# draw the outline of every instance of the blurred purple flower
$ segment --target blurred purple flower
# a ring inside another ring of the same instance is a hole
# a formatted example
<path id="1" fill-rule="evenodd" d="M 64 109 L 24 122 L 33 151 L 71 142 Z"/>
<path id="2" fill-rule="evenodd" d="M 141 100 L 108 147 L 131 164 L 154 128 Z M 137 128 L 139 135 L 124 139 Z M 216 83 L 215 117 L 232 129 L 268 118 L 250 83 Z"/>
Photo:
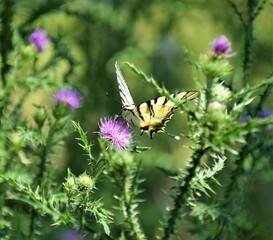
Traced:
<path id="1" fill-rule="evenodd" d="M 267 118 L 272 116 L 273 114 L 273 112 L 271 110 L 267 109 L 263 109 L 259 114 L 258 117 L 261 118 Z"/>
<path id="2" fill-rule="evenodd" d="M 29 38 L 29 42 L 35 46 L 38 52 L 43 52 L 44 50 L 50 42 L 50 40 L 47 34 L 44 30 L 37 28 L 37 29 L 33 31 Z"/>
<path id="3" fill-rule="evenodd" d="M 82 240 L 82 238 L 79 233 L 78 231 L 74 230 L 70 230 L 68 231 L 63 235 L 62 240 Z"/>
<path id="4" fill-rule="evenodd" d="M 73 90 L 69 88 L 65 89 L 58 90 L 55 96 L 55 101 L 57 105 L 62 103 L 68 106 L 71 110 L 75 110 L 75 109 L 79 108 L 81 100 L 81 97 L 77 90 Z"/>
<path id="5" fill-rule="evenodd" d="M 242 117 L 241 115 L 240 121 L 244 123 L 249 121 L 251 118 L 251 116 L 249 115 L 243 115 Z"/>
<path id="6" fill-rule="evenodd" d="M 259 113 L 257 117 L 260 118 L 265 118 L 272 117 L 273 115 L 273 111 L 269 109 L 266 108 L 264 109 Z M 241 117 L 241 121 L 244 122 L 246 122 L 250 120 L 252 117 L 249 115 L 244 115 Z"/>
<path id="7" fill-rule="evenodd" d="M 230 52 L 232 51 L 231 44 L 227 37 L 223 35 L 221 35 L 211 43 L 210 50 L 213 55 L 217 57 L 219 56 L 223 56 L 227 58 L 229 58 L 234 56 L 237 54 L 234 52 Z"/>
<path id="8" fill-rule="evenodd" d="M 100 121 L 99 127 L 99 131 L 98 133 L 100 137 L 106 140 L 109 140 L 113 146 L 120 150 L 123 150 L 129 147 L 130 139 L 132 135 L 130 130 L 128 126 L 125 126 L 121 121 L 115 120 L 117 119 L 112 117 L 109 117 L 105 118 L 101 118 Z"/>

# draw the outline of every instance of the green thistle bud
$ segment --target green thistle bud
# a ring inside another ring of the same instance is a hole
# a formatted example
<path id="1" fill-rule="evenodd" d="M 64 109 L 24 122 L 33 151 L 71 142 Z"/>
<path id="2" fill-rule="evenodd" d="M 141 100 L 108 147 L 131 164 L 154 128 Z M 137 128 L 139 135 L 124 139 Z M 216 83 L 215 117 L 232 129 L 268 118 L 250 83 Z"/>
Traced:
<path id="1" fill-rule="evenodd" d="M 18 152 L 19 151 L 25 146 L 25 139 L 19 134 L 14 132 L 14 133 L 11 134 L 10 139 L 11 140 L 13 144 L 12 149 L 14 152 Z"/>
<path id="2" fill-rule="evenodd" d="M 73 176 L 69 176 L 64 184 L 64 187 L 68 196 L 72 196 L 77 189 L 76 183 L 74 178 Z"/>
<path id="3" fill-rule="evenodd" d="M 33 48 L 35 47 L 28 45 L 30 46 L 23 47 L 21 51 L 22 55 L 22 59 L 25 60 L 30 60 L 35 58 L 37 54 L 37 51 Z"/>
<path id="4" fill-rule="evenodd" d="M 225 106 L 216 101 L 212 102 L 208 104 L 208 111 L 210 112 L 214 112 L 221 111 L 225 109 Z"/>
<path id="5" fill-rule="evenodd" d="M 38 126 L 40 129 L 43 126 L 45 121 L 46 121 L 47 117 L 46 111 L 45 108 L 41 108 L 39 109 L 35 112 L 33 117 L 35 122 Z"/>
<path id="6" fill-rule="evenodd" d="M 83 173 L 83 174 L 79 176 L 78 181 L 80 191 L 81 190 L 89 190 L 89 191 L 93 189 L 94 188 L 94 184 L 95 184 L 93 180 L 85 173 Z"/>
<path id="7" fill-rule="evenodd" d="M 208 104 L 208 118 L 210 121 L 211 122 L 219 122 L 225 119 L 226 116 L 225 111 L 226 109 L 225 105 L 222 104 L 216 101 L 215 101 Z"/>
<path id="8" fill-rule="evenodd" d="M 122 152 L 118 151 L 120 152 L 115 152 L 113 155 L 113 156 L 112 160 L 114 164 L 121 166 L 125 165 L 126 166 L 131 166 L 134 161 L 134 159 L 131 153 L 129 152 Z"/>
<path id="9" fill-rule="evenodd" d="M 65 185 L 66 188 L 69 189 L 75 189 L 76 184 L 74 178 L 73 177 L 69 177 L 66 182 Z"/>
<path id="10" fill-rule="evenodd" d="M 222 84 L 224 83 L 219 83 L 221 84 L 215 84 L 212 89 L 212 99 L 216 101 L 221 103 L 225 103 L 231 96 L 231 93 L 229 89 Z"/>
<path id="11" fill-rule="evenodd" d="M 211 59 L 209 56 L 205 55 L 201 57 L 199 65 L 203 73 L 207 78 L 207 79 L 222 78 L 230 74 L 232 70 L 232 67 L 229 62 L 225 59 Z"/>

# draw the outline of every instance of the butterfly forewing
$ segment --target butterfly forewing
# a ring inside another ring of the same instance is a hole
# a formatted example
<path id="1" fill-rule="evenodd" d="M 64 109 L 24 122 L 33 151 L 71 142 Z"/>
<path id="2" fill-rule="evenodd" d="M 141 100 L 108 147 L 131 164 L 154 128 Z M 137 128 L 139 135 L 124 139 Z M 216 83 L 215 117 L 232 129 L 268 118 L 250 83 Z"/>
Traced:
<path id="1" fill-rule="evenodd" d="M 120 69 L 117 61 L 116 60 L 115 64 L 117 79 L 119 88 L 119 92 L 121 97 L 122 103 L 122 107 L 125 109 L 133 109 L 135 106 L 133 99 L 126 83 Z"/>
<path id="2" fill-rule="evenodd" d="M 176 95 L 179 99 L 180 99 L 181 103 L 185 103 L 187 101 L 193 100 L 197 98 L 199 96 L 199 92 L 197 91 L 184 91 L 186 92 L 181 92 Z"/>

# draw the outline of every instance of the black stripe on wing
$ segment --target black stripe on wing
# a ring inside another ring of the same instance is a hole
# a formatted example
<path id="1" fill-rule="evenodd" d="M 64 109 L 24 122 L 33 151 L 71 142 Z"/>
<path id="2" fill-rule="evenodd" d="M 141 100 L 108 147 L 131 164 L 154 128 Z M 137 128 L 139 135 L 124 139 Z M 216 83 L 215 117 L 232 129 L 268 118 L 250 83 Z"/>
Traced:
<path id="1" fill-rule="evenodd" d="M 190 91 L 186 92 L 181 92 L 177 94 L 179 97 L 182 103 L 187 102 L 185 101 L 190 101 L 195 99 L 199 96 L 199 92 L 197 91 Z"/>
<path id="2" fill-rule="evenodd" d="M 144 118 L 140 110 L 140 106 L 142 105 L 138 105 L 136 108 L 137 110 L 138 116 L 135 115 L 133 111 L 130 112 L 132 112 L 134 116 L 139 117 L 143 122 L 144 120 Z"/>
<path id="3" fill-rule="evenodd" d="M 151 116 L 154 117 L 155 115 L 154 108 L 153 110 L 153 105 L 151 101 L 150 99 L 150 101 L 146 101 L 147 106 Z"/>

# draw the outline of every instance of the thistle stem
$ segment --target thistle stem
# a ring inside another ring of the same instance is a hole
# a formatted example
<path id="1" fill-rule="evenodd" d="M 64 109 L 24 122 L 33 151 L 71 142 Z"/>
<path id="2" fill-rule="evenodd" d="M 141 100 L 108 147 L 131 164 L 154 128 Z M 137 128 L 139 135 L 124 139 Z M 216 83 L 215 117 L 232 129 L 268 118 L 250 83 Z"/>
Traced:
<path id="1" fill-rule="evenodd" d="M 189 167 L 187 173 L 188 173 L 184 180 L 184 184 L 181 185 L 178 189 L 178 193 L 175 198 L 174 201 L 174 206 L 172 210 L 170 212 L 166 227 L 165 226 L 164 232 L 164 236 L 163 234 L 162 240 L 166 240 L 170 239 L 171 235 L 174 234 L 175 226 L 180 216 L 181 209 L 186 202 L 190 187 L 191 187 L 191 182 L 195 175 L 196 168 L 200 165 L 200 161 L 206 152 L 209 148 L 204 148 L 204 146 L 201 146 L 197 149 L 196 149 L 192 156 L 192 166 Z"/>
<path id="2" fill-rule="evenodd" d="M 58 124 L 58 120 L 56 120 L 51 127 L 48 133 L 46 144 L 43 146 L 42 147 L 40 158 L 40 163 L 38 167 L 38 172 L 35 178 L 34 177 L 35 180 L 34 185 L 37 186 L 43 184 L 44 176 L 44 175 L 46 171 L 46 167 L 48 156 L 48 155 L 53 144 L 53 133 L 55 132 L 57 124 Z M 29 233 L 31 237 L 34 237 L 35 233 L 35 229 L 36 215 L 36 210 L 32 208 L 30 225 L 30 229 Z"/>
<path id="3" fill-rule="evenodd" d="M 124 192 L 123 190 L 124 196 L 124 200 L 127 218 L 126 216 L 126 220 L 129 224 L 132 230 L 131 232 L 132 232 L 134 239 L 138 240 L 142 240 L 147 239 L 142 231 L 142 230 L 135 212 L 134 209 L 133 203 L 133 199 L 135 195 L 132 191 L 132 188 L 135 188 L 137 185 L 137 181 L 139 173 L 141 169 L 140 167 L 140 163 L 136 166 L 137 168 L 134 173 L 134 177 L 131 181 L 131 176 L 129 176 L 125 177 L 124 184 Z"/>

